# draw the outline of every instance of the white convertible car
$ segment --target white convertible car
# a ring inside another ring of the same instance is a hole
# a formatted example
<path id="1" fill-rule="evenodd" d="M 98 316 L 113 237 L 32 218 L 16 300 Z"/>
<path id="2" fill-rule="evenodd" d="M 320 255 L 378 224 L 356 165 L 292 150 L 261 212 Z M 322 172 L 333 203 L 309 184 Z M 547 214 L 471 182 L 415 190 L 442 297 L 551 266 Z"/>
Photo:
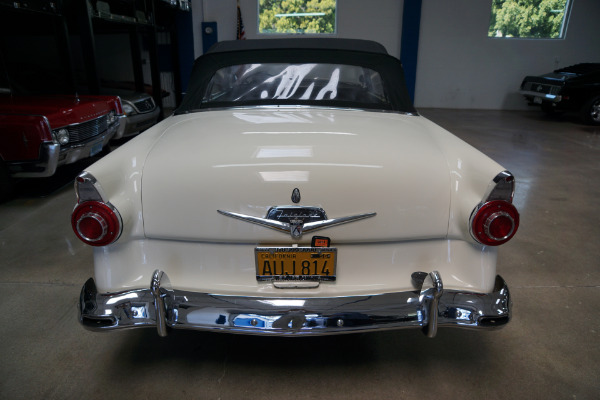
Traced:
<path id="1" fill-rule="evenodd" d="M 505 281 L 496 274 L 497 247 L 511 239 L 519 226 L 519 215 L 512 203 L 515 183 L 513 176 L 494 161 L 415 112 L 407 93 L 401 64 L 380 45 L 370 41 L 335 39 L 293 39 L 221 42 L 196 61 L 187 94 L 176 113 L 88 168 L 76 180 L 77 204 L 72 214 L 72 225 L 77 237 L 94 248 L 94 277 L 85 282 L 80 299 L 80 323 L 99 332 L 125 328 L 154 327 L 162 337 L 171 329 L 193 329 L 264 335 L 322 335 L 417 327 L 433 338 L 439 327 L 498 328 L 509 322 L 511 315 L 510 295 Z"/>

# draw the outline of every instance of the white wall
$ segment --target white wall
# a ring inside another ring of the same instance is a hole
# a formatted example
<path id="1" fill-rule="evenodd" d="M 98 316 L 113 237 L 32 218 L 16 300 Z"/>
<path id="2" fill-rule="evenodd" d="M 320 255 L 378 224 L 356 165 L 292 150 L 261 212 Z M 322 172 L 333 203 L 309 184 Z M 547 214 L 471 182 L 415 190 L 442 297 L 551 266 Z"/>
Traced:
<path id="1" fill-rule="evenodd" d="M 571 17 L 565 40 L 504 39 L 487 37 L 492 0 L 423 0 L 415 101 L 416 107 L 427 107 L 477 109 L 526 109 L 527 105 L 518 92 L 520 83 L 525 75 L 536 75 L 581 62 L 600 62 L 600 0 L 574 0 Z"/>
<path id="2" fill-rule="evenodd" d="M 423 0 L 422 9 L 415 101 L 417 107 L 481 109 L 526 109 L 527 105 L 517 91 L 524 75 L 545 73 L 557 68 L 581 62 L 600 62 L 600 0 L 574 0 L 570 22 L 565 40 L 496 39 L 487 37 L 492 0 Z M 400 57 L 403 0 L 338 0 L 338 33 L 333 37 L 369 39 L 382 43 L 393 56 Z M 192 6 L 195 41 L 195 56 L 202 55 L 201 21 L 217 21 L 219 40 L 234 40 L 236 33 L 236 0 L 193 0 Z M 273 37 L 257 34 L 257 0 L 240 0 L 247 39 Z"/>
<path id="3" fill-rule="evenodd" d="M 367 39 L 377 41 L 384 45 L 389 53 L 397 57 L 400 55 L 400 42 L 403 0 L 338 0 L 337 9 L 337 33 L 330 37 Z M 196 57 L 202 54 L 201 22 L 217 21 L 218 26 L 218 37 L 219 41 L 236 39 L 237 15 L 236 0 L 192 0 L 192 7 L 195 39 L 195 53 Z M 282 37 L 273 35 L 257 34 L 258 17 L 257 0 L 240 0 L 240 6 L 247 39 Z"/>

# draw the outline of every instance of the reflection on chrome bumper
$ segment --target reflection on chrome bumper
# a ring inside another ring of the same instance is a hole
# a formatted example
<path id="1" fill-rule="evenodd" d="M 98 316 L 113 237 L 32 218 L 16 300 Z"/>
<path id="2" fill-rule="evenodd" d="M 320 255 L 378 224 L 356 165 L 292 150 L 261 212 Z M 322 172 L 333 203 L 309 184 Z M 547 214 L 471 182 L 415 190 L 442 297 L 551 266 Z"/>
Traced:
<path id="1" fill-rule="evenodd" d="M 428 274 L 422 273 L 420 282 L 415 283 L 420 288 L 413 291 L 375 295 L 325 298 L 292 298 L 244 297 L 206 294 L 171 289 L 168 278 L 164 272 L 156 270 L 149 288 L 108 294 L 99 294 L 91 277 L 85 284 L 80 295 L 79 320 L 86 328 L 99 331 L 141 327 L 156 327 L 160 336 L 166 336 L 168 327 L 173 328 L 207 330 L 263 335 L 316 335 L 337 334 L 413 327 L 422 329 L 427 336 L 435 337 L 438 326 L 452 326 L 468 328 L 498 328 L 509 322 L 511 315 L 511 302 L 507 285 L 501 277 L 497 275 L 494 291 L 490 293 L 475 293 L 444 289 L 440 275 L 435 271 Z"/>

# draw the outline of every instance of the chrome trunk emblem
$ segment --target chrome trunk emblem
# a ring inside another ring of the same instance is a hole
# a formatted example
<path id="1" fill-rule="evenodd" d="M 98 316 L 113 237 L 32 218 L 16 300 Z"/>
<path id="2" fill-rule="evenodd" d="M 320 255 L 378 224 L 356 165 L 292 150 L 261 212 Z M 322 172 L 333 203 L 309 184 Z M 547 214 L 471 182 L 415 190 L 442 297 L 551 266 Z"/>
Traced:
<path id="1" fill-rule="evenodd" d="M 256 217 L 238 213 L 220 210 L 216 210 L 222 215 L 259 225 L 268 228 L 288 233 L 291 235 L 292 239 L 300 239 L 304 233 L 307 233 L 322 229 L 376 216 L 375 212 L 360 214 L 337 218 L 329 219 L 322 208 L 314 207 L 290 206 L 276 206 L 269 209 L 265 218 Z"/>
<path id="2" fill-rule="evenodd" d="M 317 221 L 327 220 L 327 216 L 325 212 L 322 208 L 301 206 L 276 206 L 269 209 L 265 218 L 271 220 L 289 223 L 293 220 L 300 220 L 300 222 L 305 223 Z"/>

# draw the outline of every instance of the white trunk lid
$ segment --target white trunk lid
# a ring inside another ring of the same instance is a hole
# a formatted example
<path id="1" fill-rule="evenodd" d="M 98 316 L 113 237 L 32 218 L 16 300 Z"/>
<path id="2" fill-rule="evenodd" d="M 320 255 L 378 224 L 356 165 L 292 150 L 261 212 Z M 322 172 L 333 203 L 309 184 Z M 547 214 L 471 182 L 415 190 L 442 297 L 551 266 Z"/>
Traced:
<path id="1" fill-rule="evenodd" d="M 378 214 L 374 217 L 321 230 L 304 236 L 301 243 L 309 241 L 312 235 L 330 236 L 337 243 L 348 242 L 392 241 L 443 237 L 447 235 L 450 197 L 450 177 L 445 157 L 420 117 L 357 111 L 318 109 L 240 109 L 224 111 L 208 111 L 177 117 L 148 155 L 143 172 L 142 193 L 144 227 L 146 237 L 192 241 L 258 243 L 293 243 L 291 235 L 219 214 L 220 210 L 264 218 L 272 206 L 298 205 L 323 208 L 330 219 L 373 212 Z M 292 203 L 291 196 L 295 188 L 299 188 L 301 199 L 298 204 Z"/>

